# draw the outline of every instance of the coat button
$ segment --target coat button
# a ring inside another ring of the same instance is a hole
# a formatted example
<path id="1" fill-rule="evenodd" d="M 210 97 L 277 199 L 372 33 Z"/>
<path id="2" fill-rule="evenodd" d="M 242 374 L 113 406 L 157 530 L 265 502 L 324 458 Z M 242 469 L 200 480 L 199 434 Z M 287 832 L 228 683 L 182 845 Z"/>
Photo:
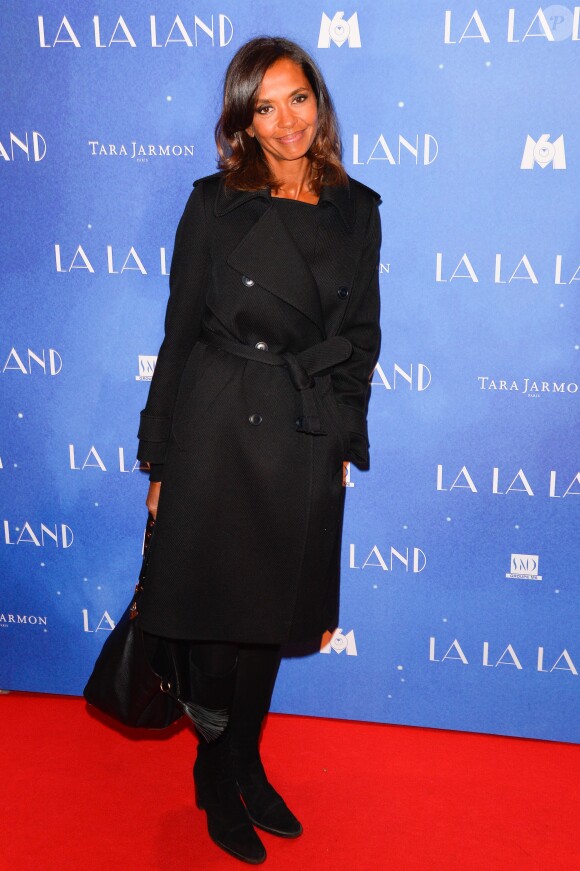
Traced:
<path id="1" fill-rule="evenodd" d="M 298 429 L 304 428 L 303 427 L 305 422 L 304 417 L 300 417 L 295 420 L 295 424 Z"/>
<path id="2" fill-rule="evenodd" d="M 260 341 L 255 344 L 255 348 L 258 350 L 263 351 L 268 351 L 269 349 L 267 343 L 262 341 Z"/>
<path id="3" fill-rule="evenodd" d="M 254 285 L 254 280 L 249 277 L 245 275 L 242 276 L 242 281 L 245 286 L 250 287 Z"/>
<path id="4" fill-rule="evenodd" d="M 338 289 L 337 294 L 340 299 L 347 299 L 349 295 L 349 290 L 348 288 L 343 286 Z"/>
<path id="5" fill-rule="evenodd" d="M 261 415 L 257 413 L 255 413 L 249 416 L 249 422 L 254 426 L 258 426 L 261 424 L 263 419 Z"/>

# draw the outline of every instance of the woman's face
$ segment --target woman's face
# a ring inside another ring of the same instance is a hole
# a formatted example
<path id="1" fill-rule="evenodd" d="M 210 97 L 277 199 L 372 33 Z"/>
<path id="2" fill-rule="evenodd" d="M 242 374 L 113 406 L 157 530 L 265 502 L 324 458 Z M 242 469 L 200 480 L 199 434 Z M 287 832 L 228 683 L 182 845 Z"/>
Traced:
<path id="1" fill-rule="evenodd" d="M 318 122 L 317 101 L 314 93 L 301 67 L 289 59 L 285 58 L 276 62 L 266 71 L 259 90 L 252 124 L 246 131 L 249 135 L 254 136 L 262 148 L 269 164 L 274 168 L 281 170 L 280 162 L 304 159 L 316 135 Z"/>

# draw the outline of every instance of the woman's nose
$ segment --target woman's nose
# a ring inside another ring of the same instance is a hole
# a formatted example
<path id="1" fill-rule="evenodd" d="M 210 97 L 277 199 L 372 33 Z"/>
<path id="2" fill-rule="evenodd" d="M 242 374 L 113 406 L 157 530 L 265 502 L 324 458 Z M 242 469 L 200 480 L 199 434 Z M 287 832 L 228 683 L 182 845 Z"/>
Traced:
<path id="1" fill-rule="evenodd" d="M 278 119 L 278 127 L 285 128 L 293 126 L 295 120 L 292 112 L 289 107 L 282 107 L 279 112 Z"/>

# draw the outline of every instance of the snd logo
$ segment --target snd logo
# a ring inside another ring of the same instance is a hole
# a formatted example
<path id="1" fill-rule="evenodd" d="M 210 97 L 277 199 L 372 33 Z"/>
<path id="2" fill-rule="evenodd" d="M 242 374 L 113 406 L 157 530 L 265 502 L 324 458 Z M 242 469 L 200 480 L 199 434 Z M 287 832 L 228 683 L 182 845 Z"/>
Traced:
<path id="1" fill-rule="evenodd" d="M 539 555 L 514 553 L 511 555 L 510 568 L 510 572 L 506 574 L 506 578 L 517 579 L 542 580 L 542 576 L 537 573 L 539 570 Z"/>
<path id="2" fill-rule="evenodd" d="M 135 381 L 144 381 L 151 382 L 157 360 L 157 356 L 145 355 L 138 355 L 138 366 L 139 374 L 135 376 Z"/>
<path id="3" fill-rule="evenodd" d="M 361 48 L 361 41 L 358 20 L 358 15 L 355 11 L 348 20 L 344 20 L 344 11 L 335 12 L 335 14 L 331 20 L 325 13 L 322 13 L 318 44 L 318 48 L 329 48 L 332 41 L 339 47 L 348 42 L 348 48 Z"/>

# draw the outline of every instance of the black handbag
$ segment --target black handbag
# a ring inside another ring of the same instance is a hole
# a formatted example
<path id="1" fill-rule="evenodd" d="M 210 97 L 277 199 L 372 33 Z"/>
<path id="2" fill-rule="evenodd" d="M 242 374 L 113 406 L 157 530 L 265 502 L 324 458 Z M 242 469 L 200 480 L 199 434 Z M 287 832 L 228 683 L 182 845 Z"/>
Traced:
<path id="1" fill-rule="evenodd" d="M 139 596 L 144 587 L 154 534 L 155 520 L 150 514 L 146 525 L 143 564 L 133 599 L 104 644 L 83 693 L 87 702 L 124 725 L 152 729 L 165 729 L 185 714 L 195 723 L 197 729 L 209 740 L 221 734 L 227 722 L 226 711 L 211 711 L 196 704 L 190 699 L 192 682 L 188 642 L 164 638 L 143 632 L 140 624 L 138 606 Z"/>

